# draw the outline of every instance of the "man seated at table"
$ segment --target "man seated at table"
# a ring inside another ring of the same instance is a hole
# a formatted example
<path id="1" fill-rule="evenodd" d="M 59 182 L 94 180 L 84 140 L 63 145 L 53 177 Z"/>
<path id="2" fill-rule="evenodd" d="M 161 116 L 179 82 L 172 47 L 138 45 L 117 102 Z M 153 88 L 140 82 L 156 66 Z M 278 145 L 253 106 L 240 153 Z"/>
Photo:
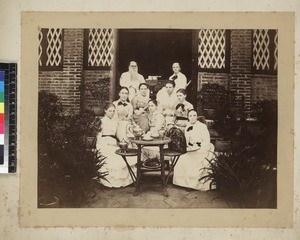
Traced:
<path id="1" fill-rule="evenodd" d="M 123 87 L 127 87 L 129 90 L 129 97 L 128 97 L 130 102 L 136 95 L 138 91 L 138 86 L 139 88 L 140 83 L 145 83 L 145 81 L 144 77 L 140 74 L 138 72 L 138 66 L 136 62 L 134 61 L 130 61 L 128 68 L 128 71 L 123 73 L 122 74 L 120 78 L 120 85 Z"/>
<path id="2" fill-rule="evenodd" d="M 175 91 L 174 92 L 175 82 L 173 81 L 167 81 L 164 88 L 162 89 L 157 93 L 157 97 L 158 107 L 166 117 L 166 124 L 169 124 L 170 121 L 174 121 L 174 114 L 176 106 L 178 102 L 177 95 Z"/>

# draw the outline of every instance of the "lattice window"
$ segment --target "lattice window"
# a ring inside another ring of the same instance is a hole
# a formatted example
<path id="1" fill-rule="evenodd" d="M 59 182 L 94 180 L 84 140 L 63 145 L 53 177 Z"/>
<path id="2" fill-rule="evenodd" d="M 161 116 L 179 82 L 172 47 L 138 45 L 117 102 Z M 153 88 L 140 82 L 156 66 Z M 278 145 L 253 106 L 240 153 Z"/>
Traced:
<path id="1" fill-rule="evenodd" d="M 59 28 L 50 28 L 48 29 L 41 29 L 38 36 L 39 40 L 39 67 L 43 70 L 59 70 L 62 68 L 63 42 L 63 29 Z"/>
<path id="2" fill-rule="evenodd" d="M 202 69 L 211 69 L 224 70 L 227 66 L 226 62 L 227 52 L 227 46 L 228 42 L 226 32 L 226 30 L 222 29 L 200 29 L 198 37 L 199 40 L 198 45 L 198 67 Z"/>
<path id="3" fill-rule="evenodd" d="M 278 31 L 276 31 L 274 39 L 274 44 L 275 48 L 274 53 L 274 70 L 277 70 L 278 64 Z"/>
<path id="4" fill-rule="evenodd" d="M 51 30 L 50 28 L 47 34 L 47 40 L 48 44 L 46 52 L 47 53 L 47 57 L 46 66 L 59 66 L 62 60 L 62 29 L 56 28 L 57 29 L 52 28 Z"/>
<path id="5" fill-rule="evenodd" d="M 266 73 L 276 73 L 277 69 L 278 61 L 278 34 L 277 30 L 263 29 L 257 29 L 253 30 L 253 46 L 252 44 L 253 58 L 252 67 L 255 72 Z"/>
<path id="6" fill-rule="evenodd" d="M 253 38 L 253 65 L 255 69 L 260 70 L 269 70 L 270 68 L 269 62 L 270 58 L 269 43 L 270 45 L 270 38 L 268 34 L 268 30 L 263 29 L 259 29 L 254 31 Z"/>
<path id="7" fill-rule="evenodd" d="M 38 48 L 39 52 L 38 51 L 39 56 L 38 56 L 39 58 L 39 66 L 42 66 L 42 58 L 41 60 L 42 56 L 42 47 L 43 33 L 41 29 L 40 28 L 38 37 L 39 41 L 39 50 Z"/>
<path id="8" fill-rule="evenodd" d="M 99 67 L 109 67 L 113 64 L 114 54 L 114 30 L 112 29 L 88 29 L 87 33 L 86 34 L 86 38 L 88 39 L 87 54 L 87 64 L 86 64 L 88 68 Z"/>

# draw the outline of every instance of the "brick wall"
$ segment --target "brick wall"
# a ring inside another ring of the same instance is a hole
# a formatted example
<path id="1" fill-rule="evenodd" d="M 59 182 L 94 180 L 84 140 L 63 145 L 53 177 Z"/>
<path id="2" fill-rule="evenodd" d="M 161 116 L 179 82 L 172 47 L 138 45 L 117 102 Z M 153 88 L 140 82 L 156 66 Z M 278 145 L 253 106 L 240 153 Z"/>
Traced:
<path id="1" fill-rule="evenodd" d="M 228 89 L 229 79 L 229 74 L 227 73 L 215 73 L 199 72 L 198 75 L 198 89 L 196 90 L 200 91 L 203 84 L 211 83 L 215 83 L 223 86 L 227 89 Z"/>
<path id="2" fill-rule="evenodd" d="M 217 83 L 236 92 L 245 96 L 245 107 L 249 110 L 251 105 L 258 100 L 265 99 L 277 99 L 277 76 L 263 75 L 255 74 L 254 76 L 251 72 L 251 59 L 252 49 L 251 30 L 231 30 L 230 61 L 230 73 L 218 73 L 198 72 L 198 90 L 200 90 L 202 85 L 209 82 L 213 83 Z M 62 100 L 64 107 L 69 108 L 74 108 L 79 110 L 81 106 L 92 104 L 93 100 L 88 94 L 81 94 L 80 84 L 94 80 L 112 76 L 112 71 L 108 70 L 83 70 L 83 29 L 64 29 L 63 67 L 63 71 L 39 71 L 39 90 L 48 90 L 58 95 Z"/>
<path id="3" fill-rule="evenodd" d="M 81 106 L 81 99 L 80 86 L 82 81 L 83 59 L 83 29 L 64 29 L 63 56 L 63 71 L 39 71 L 39 90 L 47 90 L 59 96 L 63 105 L 65 110 L 70 109 L 74 109 L 75 111 L 79 111 Z"/>
<path id="4" fill-rule="evenodd" d="M 245 110 L 249 113 L 251 102 L 251 80 L 252 82 L 251 75 L 251 55 L 252 53 L 251 30 L 232 30 L 231 32 L 230 63 L 230 89 L 236 93 L 244 95 L 245 103 Z"/>
<path id="5" fill-rule="evenodd" d="M 252 81 L 252 102 L 253 104 L 260 100 L 268 99 L 267 100 L 273 99 L 277 99 L 277 76 L 263 75 L 254 75 Z"/>

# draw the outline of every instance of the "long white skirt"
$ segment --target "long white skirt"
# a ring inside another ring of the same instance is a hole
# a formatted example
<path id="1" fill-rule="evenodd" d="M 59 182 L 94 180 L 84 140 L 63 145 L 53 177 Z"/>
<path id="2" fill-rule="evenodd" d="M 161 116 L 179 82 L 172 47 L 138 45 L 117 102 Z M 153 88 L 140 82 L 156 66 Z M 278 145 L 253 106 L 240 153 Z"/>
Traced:
<path id="1" fill-rule="evenodd" d="M 107 172 L 106 180 L 101 180 L 101 184 L 110 188 L 115 187 L 115 188 L 124 187 L 129 185 L 133 183 L 133 181 L 130 175 L 127 167 L 125 162 L 121 156 L 116 154 L 115 151 L 119 148 L 116 143 L 115 139 L 111 137 L 99 137 L 97 140 L 97 149 L 100 149 L 101 153 L 106 157 L 105 163 L 101 169 L 100 168 L 101 173 Z M 134 173 L 136 174 L 136 170 L 137 156 L 131 157 L 126 157 L 127 161 L 131 167 Z"/>
<path id="2" fill-rule="evenodd" d="M 200 149 L 200 150 L 192 152 L 188 152 L 180 157 L 174 169 L 173 184 L 202 191 L 210 190 L 210 185 L 211 181 L 204 181 L 206 180 L 199 181 L 199 179 L 207 174 L 207 170 L 201 168 L 205 168 L 209 167 L 209 163 L 207 159 L 211 160 L 213 157 L 214 146 L 211 143 L 209 149 L 204 151 Z"/>

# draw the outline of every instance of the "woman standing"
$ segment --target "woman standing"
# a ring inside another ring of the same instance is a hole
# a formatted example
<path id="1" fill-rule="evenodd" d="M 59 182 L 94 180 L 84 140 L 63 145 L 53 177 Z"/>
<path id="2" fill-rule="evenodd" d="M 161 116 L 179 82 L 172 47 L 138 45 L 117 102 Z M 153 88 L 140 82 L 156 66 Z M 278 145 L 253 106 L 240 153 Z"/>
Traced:
<path id="1" fill-rule="evenodd" d="M 177 89 L 181 89 L 181 88 L 185 89 L 187 86 L 187 80 L 186 76 L 182 73 L 180 72 L 181 70 L 180 64 L 177 62 L 176 62 L 172 64 L 172 67 L 173 73 L 169 78 L 169 80 L 171 80 L 175 82 L 175 88 Z"/>
<path id="2" fill-rule="evenodd" d="M 148 116 L 149 114 L 147 110 L 147 106 L 150 99 L 149 100 L 148 93 L 149 89 L 147 84 L 145 83 L 141 83 L 139 86 L 139 91 L 138 95 L 133 98 L 132 103 L 131 101 L 134 110 L 133 117 L 133 119 L 144 131 L 145 132 L 149 131 L 149 125 Z"/>
<path id="3" fill-rule="evenodd" d="M 97 147 L 105 157 L 105 163 L 101 169 L 102 174 L 103 173 L 107 172 L 106 180 L 101 180 L 101 184 L 108 187 L 124 187 L 131 184 L 133 182 L 131 178 L 127 167 L 124 161 L 121 156 L 114 153 L 119 148 L 117 144 L 116 135 L 117 130 L 118 122 L 114 117 L 116 109 L 115 104 L 110 103 L 105 106 L 105 116 L 101 120 L 101 131 L 97 137 Z M 136 157 L 127 157 L 127 160 L 134 172 L 136 171 L 135 167 L 136 161 Z"/>
<path id="4" fill-rule="evenodd" d="M 133 108 L 131 104 L 128 100 L 129 91 L 127 87 L 121 87 L 120 91 L 119 92 L 119 98 L 118 100 L 113 102 L 116 108 L 116 111 L 114 116 L 118 121 L 118 125 L 117 129 L 116 136 L 119 141 L 126 140 L 127 140 L 127 127 L 130 122 L 133 112 Z"/>
<path id="5" fill-rule="evenodd" d="M 199 190 L 205 191 L 210 189 L 210 182 L 199 181 L 199 179 L 207 174 L 207 169 L 202 169 L 209 166 L 207 159 L 212 159 L 213 157 L 214 146 L 210 142 L 210 135 L 206 125 L 198 121 L 197 118 L 198 116 L 196 111 L 193 109 L 188 112 L 188 118 L 189 122 L 185 129 L 185 134 L 187 145 L 187 153 L 181 156 L 177 164 L 174 169 L 174 173 L 173 184 L 194 189 Z"/>

